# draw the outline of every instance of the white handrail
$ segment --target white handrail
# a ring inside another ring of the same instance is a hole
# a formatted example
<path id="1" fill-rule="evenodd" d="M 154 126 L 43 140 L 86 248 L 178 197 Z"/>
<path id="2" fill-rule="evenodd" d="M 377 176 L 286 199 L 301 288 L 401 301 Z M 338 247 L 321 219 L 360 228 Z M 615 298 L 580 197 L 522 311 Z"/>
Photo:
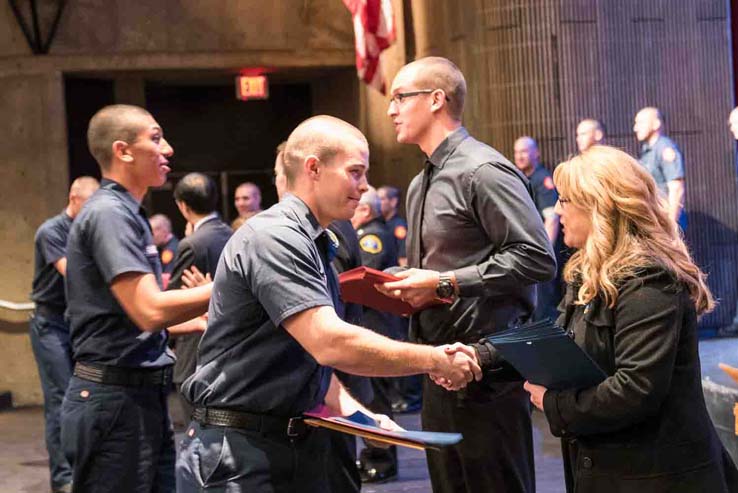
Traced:
<path id="1" fill-rule="evenodd" d="M 29 311 L 35 309 L 35 303 L 31 302 L 18 303 L 5 300 L 0 300 L 0 308 L 2 308 L 17 311 Z"/>

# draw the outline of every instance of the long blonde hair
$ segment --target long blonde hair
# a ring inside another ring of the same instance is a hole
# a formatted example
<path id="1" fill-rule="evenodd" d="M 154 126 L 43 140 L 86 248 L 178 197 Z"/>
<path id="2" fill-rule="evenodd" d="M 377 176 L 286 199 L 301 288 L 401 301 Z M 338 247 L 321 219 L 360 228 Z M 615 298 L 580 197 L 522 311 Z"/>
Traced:
<path id="1" fill-rule="evenodd" d="M 598 295 L 603 297 L 608 306 L 613 307 L 617 301 L 619 284 L 624 280 L 636 276 L 643 270 L 654 265 L 661 266 L 687 287 L 699 315 L 714 309 L 715 302 L 705 280 L 706 276 L 694 263 L 681 236 L 677 223 L 669 217 L 664 199 L 660 197 L 655 182 L 649 173 L 631 156 L 616 148 L 597 145 L 559 165 L 554 171 L 554 182 L 561 196 L 590 214 L 592 228 L 584 246 L 571 257 L 564 271 L 564 278 L 569 283 L 581 284 L 577 294 L 577 304 L 586 304 Z"/>

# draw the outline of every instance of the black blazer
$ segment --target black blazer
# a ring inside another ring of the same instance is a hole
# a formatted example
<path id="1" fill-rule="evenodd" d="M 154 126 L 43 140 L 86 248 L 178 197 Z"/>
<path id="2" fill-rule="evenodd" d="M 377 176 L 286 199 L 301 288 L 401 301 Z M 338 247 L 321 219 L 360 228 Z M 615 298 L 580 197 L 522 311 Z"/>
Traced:
<path id="1" fill-rule="evenodd" d="M 204 274 L 209 273 L 213 278 L 215 273 L 222 250 L 232 234 L 232 229 L 218 218 L 214 217 L 201 224 L 195 232 L 180 241 L 173 263 L 174 264 L 169 284 L 167 289 L 179 289 L 182 285 L 181 278 L 184 270 L 194 265 Z M 188 334 L 174 338 L 174 344 L 177 358 L 174 368 L 173 381 L 179 385 L 194 372 L 196 364 L 197 350 L 201 334 Z"/>
<path id="2" fill-rule="evenodd" d="M 577 287 L 569 286 L 560 308 L 559 324 L 574 330 L 576 341 L 610 376 L 598 386 L 586 389 L 557 391 L 549 390 L 544 394 L 544 410 L 553 434 L 562 438 L 567 487 L 569 492 L 678 492 L 685 491 L 738 492 L 738 472 L 721 444 L 708 415 L 702 391 L 695 307 L 685 287 L 663 269 L 653 268 L 622 284 L 616 306 L 610 308 L 599 298 L 584 306 L 574 304 Z"/>

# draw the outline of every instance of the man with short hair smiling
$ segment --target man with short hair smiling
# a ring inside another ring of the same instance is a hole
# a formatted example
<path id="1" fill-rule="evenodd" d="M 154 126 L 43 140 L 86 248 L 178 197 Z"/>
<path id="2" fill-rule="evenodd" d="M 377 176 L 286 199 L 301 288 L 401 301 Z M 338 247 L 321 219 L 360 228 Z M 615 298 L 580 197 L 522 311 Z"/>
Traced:
<path id="1" fill-rule="evenodd" d="M 482 337 L 531 318 L 535 305 L 535 284 L 553 279 L 556 263 L 543 223 L 532 201 L 527 178 L 497 151 L 471 137 L 461 123 L 467 86 L 460 69 L 444 57 L 426 57 L 404 66 L 393 80 L 389 110 L 399 143 L 416 144 L 426 156 L 425 170 L 415 177 L 408 188 L 407 207 L 409 224 L 408 251 L 409 270 L 396 274 L 402 280 L 384 284 L 382 291 L 420 307 L 436 297 L 453 299 L 453 303 L 426 308 L 412 316 L 410 332 L 415 341 L 436 345 L 453 341 L 476 342 Z M 463 433 L 465 439 L 458 445 L 427 454 L 433 492 L 531 492 L 535 489 L 530 406 L 521 381 L 507 382 L 498 355 L 479 352 L 481 363 L 489 370 L 482 382 L 472 383 L 461 393 L 435 386 L 429 378 L 425 380 L 422 419 L 425 430 Z"/>
<path id="2" fill-rule="evenodd" d="M 281 201 L 244 224 L 226 244 L 216 273 L 208 317 L 208 327 L 199 346 L 197 372 L 182 385 L 184 394 L 195 407 L 192 422 L 182 444 L 177 467 L 177 486 L 180 493 L 197 492 L 210 488 L 244 491 L 291 491 L 323 493 L 327 491 L 326 460 L 332 460 L 328 435 L 323 429 L 306 430 L 299 424 L 301 414 L 323 404 L 344 416 L 360 410 L 372 415 L 348 394 L 333 373 L 332 368 L 366 376 L 391 376 L 429 372 L 457 387 L 481 376 L 468 346 L 432 347 L 397 342 L 342 320 L 343 310 L 337 278 L 330 262 L 336 246 L 324 229 L 333 221 L 350 219 L 367 185 L 368 143 L 358 129 L 334 117 L 316 116 L 300 124 L 290 135 L 281 160 L 287 186 Z M 396 426 L 385 416 L 374 415 L 386 428 Z"/>
<path id="3" fill-rule="evenodd" d="M 74 491 L 80 493 L 101 491 L 127 493 L 174 492 L 174 445 L 166 401 L 171 383 L 171 372 L 174 356 L 167 347 L 167 326 L 184 322 L 204 313 L 210 296 L 211 284 L 184 290 L 162 291 L 161 266 L 145 211 L 140 204 L 149 187 L 160 186 L 166 181 L 173 149 L 164 138 L 162 128 L 145 109 L 128 105 L 111 105 L 103 108 L 92 117 L 88 129 L 88 145 L 102 172 L 101 188 L 89 200 L 72 225 L 67 248 L 67 310 L 75 367 L 62 406 L 62 447 L 74 470 Z"/>
<path id="4" fill-rule="evenodd" d="M 237 187 L 234 193 L 234 205 L 238 213 L 238 218 L 235 219 L 234 222 L 240 218 L 246 220 L 261 212 L 261 192 L 258 186 L 251 182 L 244 182 Z"/>

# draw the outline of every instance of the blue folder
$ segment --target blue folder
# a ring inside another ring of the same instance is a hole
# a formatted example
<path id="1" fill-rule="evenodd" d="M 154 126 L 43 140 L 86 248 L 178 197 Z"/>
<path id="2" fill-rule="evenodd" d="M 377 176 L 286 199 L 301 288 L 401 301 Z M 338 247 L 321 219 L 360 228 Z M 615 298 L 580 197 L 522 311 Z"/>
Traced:
<path id="1" fill-rule="evenodd" d="M 360 411 L 345 417 L 330 415 L 324 408 L 305 413 L 305 423 L 312 426 L 323 427 L 384 443 L 418 449 L 438 449 L 459 443 L 462 439 L 462 435 L 458 433 L 453 433 L 418 431 L 390 431 L 379 428 L 375 420 Z"/>
<path id="2" fill-rule="evenodd" d="M 603 370 L 580 348 L 566 331 L 549 320 L 524 325 L 490 335 L 486 338 L 504 358 L 528 381 L 555 390 L 592 387 L 602 382 L 607 376 Z"/>

